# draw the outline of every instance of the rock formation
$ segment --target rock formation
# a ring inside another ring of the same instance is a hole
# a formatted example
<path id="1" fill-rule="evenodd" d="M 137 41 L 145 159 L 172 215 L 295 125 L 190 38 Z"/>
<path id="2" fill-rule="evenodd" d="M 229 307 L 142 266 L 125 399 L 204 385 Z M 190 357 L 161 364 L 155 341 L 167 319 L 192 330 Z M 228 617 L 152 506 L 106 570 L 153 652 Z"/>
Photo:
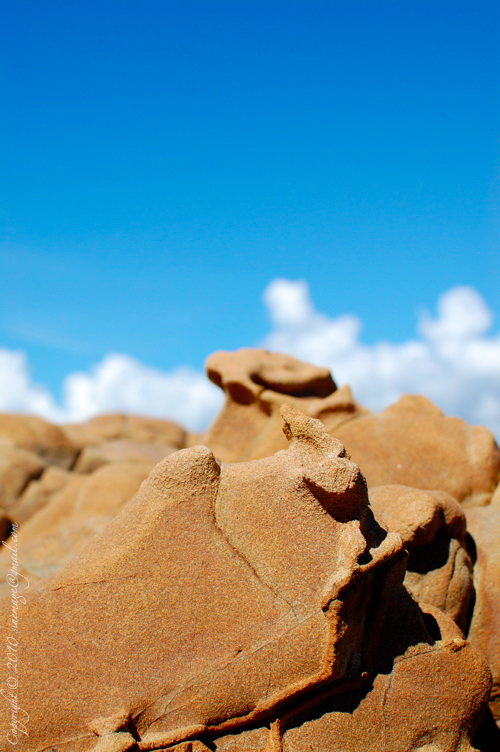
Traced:
<path id="1" fill-rule="evenodd" d="M 23 752 L 121 752 L 147 750 L 243 752 L 465 752 L 497 752 L 500 744 L 500 676 L 500 453 L 489 431 L 445 416 L 424 397 L 406 396 L 376 415 L 357 404 L 346 386 L 338 389 L 328 371 L 263 349 L 216 353 L 207 360 L 207 375 L 225 391 L 225 404 L 204 438 L 187 432 L 172 422 L 119 414 L 99 416 L 84 423 L 58 427 L 28 416 L 0 415 L 0 534 L 6 545 L 0 549 L 0 592 L 11 668 L 0 725 L 1 744 L 13 731 Z M 491 681 L 487 662 L 494 677 L 489 711 L 482 719 Z M 28 736 L 23 735 L 23 708 L 29 712 Z"/>
<path id="2" fill-rule="evenodd" d="M 136 463 L 148 465 L 150 469 L 161 459 L 192 442 L 192 438 L 178 425 L 169 421 L 118 414 L 100 415 L 84 423 L 58 427 L 31 416 L 0 414 L 0 519 L 4 519 L 8 528 L 13 519 L 19 524 L 41 509 L 49 500 L 71 477 L 70 471 L 79 474 L 93 472 L 103 465 L 113 463 Z"/>
<path id="3" fill-rule="evenodd" d="M 464 639 L 456 624 L 438 608 L 416 604 L 403 585 L 407 555 L 400 534 L 380 527 L 369 504 L 365 477 L 322 423 L 286 405 L 282 409 L 289 448 L 257 461 L 222 465 L 205 445 L 178 451 L 158 463 L 138 493 L 64 568 L 35 588 L 20 590 L 25 601 L 14 610 L 3 609 L 3 642 L 10 637 L 20 655 L 16 718 L 29 709 L 29 737 L 11 727 L 6 713 L 0 717 L 0 735 L 15 734 L 17 749 L 27 752 L 70 749 L 75 752 L 123 752 L 135 750 L 303 752 L 308 749 L 320 752 L 468 750 L 490 693 L 490 673 L 484 660 Z M 452 540 L 462 541 L 459 516 L 444 497 L 428 495 L 422 502 L 430 522 L 421 535 L 415 526 L 409 538 L 424 545 L 441 526 Z M 16 530 L 11 538 L 11 550 L 18 544 Z M 116 463 L 96 472 L 118 468 Z"/>
<path id="4" fill-rule="evenodd" d="M 46 463 L 36 454 L 14 446 L 0 445 L 0 506 L 4 513 L 8 514 L 21 494 L 32 480 L 38 479 L 46 468 Z"/>
<path id="5" fill-rule="evenodd" d="M 119 512 L 124 504 L 135 495 L 140 485 L 157 462 L 183 446 L 189 437 L 181 427 L 169 421 L 116 414 L 98 416 L 86 422 L 61 428 L 29 416 L 0 414 L 0 540 L 8 540 L 14 522 L 23 529 L 19 546 L 20 570 L 33 583 L 54 573 L 62 567 L 99 531 Z M 10 567 L 9 555 L 5 549 L 0 549 L 0 595 L 10 590 L 4 578 Z"/>
<path id="6" fill-rule="evenodd" d="M 141 484 L 153 467 L 152 463 L 113 463 L 101 467 L 90 475 L 72 474 L 59 490 L 52 493 L 48 502 L 30 519 L 21 526 L 20 541 L 18 546 L 19 570 L 33 584 L 54 574 L 75 556 L 91 538 L 103 529 L 136 494 Z M 4 548 L 0 554 L 0 594 L 10 590 L 5 576 L 10 568 L 9 552 Z"/>
<path id="7" fill-rule="evenodd" d="M 85 446 L 82 451 L 74 468 L 77 473 L 91 473 L 103 465 L 111 463 L 135 462 L 155 464 L 179 448 L 180 447 L 159 443 L 137 442 L 129 440 L 118 439 L 110 441 L 105 441 L 99 444 Z"/>
<path id="8" fill-rule="evenodd" d="M 78 451 L 77 447 L 60 427 L 53 425 L 33 416 L 0 414 L 0 448 L 7 446 L 12 446 L 29 451 L 39 456 L 49 464 L 57 465 L 64 468 L 70 468 L 73 464 Z"/>

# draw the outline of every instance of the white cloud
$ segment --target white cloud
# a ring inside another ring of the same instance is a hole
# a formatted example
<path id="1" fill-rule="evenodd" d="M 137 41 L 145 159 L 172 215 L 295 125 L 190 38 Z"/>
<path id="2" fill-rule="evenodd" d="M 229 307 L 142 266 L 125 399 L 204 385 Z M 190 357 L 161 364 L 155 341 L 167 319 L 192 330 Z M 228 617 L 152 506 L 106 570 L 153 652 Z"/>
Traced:
<path id="1" fill-rule="evenodd" d="M 127 355 L 109 354 L 88 372 L 76 372 L 68 375 L 63 384 L 63 405 L 58 405 L 50 393 L 32 382 L 29 377 L 26 356 L 21 352 L 0 350 L 0 411 L 37 414 L 53 422 L 78 422 L 103 412 L 122 412 L 167 418 L 176 421 L 191 430 L 204 430 L 222 404 L 222 393 L 204 375 L 184 366 L 167 373 L 145 365 Z"/>
<path id="2" fill-rule="evenodd" d="M 453 288 L 439 297 L 436 319 L 425 312 L 420 315 L 417 330 L 419 336 L 399 344 L 381 342 L 365 346 L 360 340 L 361 320 L 354 316 L 328 317 L 315 311 L 306 282 L 278 279 L 270 283 L 264 293 L 264 301 L 269 310 L 274 327 L 263 343 L 268 349 L 289 353 L 316 364 L 329 367 L 338 384 L 350 384 L 357 399 L 371 409 L 379 410 L 397 399 L 403 393 L 419 393 L 431 398 L 447 415 L 457 415 L 474 424 L 484 424 L 500 437 L 500 336 L 488 335 L 494 317 L 477 291 L 467 286 Z M 294 300 L 296 315 L 289 313 Z"/>
<path id="3" fill-rule="evenodd" d="M 56 410 L 53 398 L 48 391 L 32 382 L 29 376 L 26 354 L 21 351 L 13 351 L 0 347 L 0 412 L 17 412 L 47 415 Z"/>
<path id="4" fill-rule="evenodd" d="M 64 381 L 64 403 L 67 412 L 74 421 L 83 420 L 91 415 L 102 412 L 122 412 L 168 418 L 178 422 L 192 430 L 203 430 L 222 405 L 222 393 L 205 376 L 186 366 L 182 366 L 170 372 L 164 372 L 145 365 L 131 357 L 118 354 L 109 354 L 88 373 L 72 373 Z"/>
<path id="5" fill-rule="evenodd" d="M 449 415 L 457 415 L 474 424 L 484 424 L 500 437 L 500 336 L 488 334 L 492 323 L 492 315 L 481 296 L 471 287 L 456 287 L 440 296 L 435 319 L 425 312 L 419 315 L 416 337 L 397 344 L 380 341 L 372 345 L 364 345 L 360 340 L 362 322 L 357 316 L 347 315 L 331 318 L 315 310 L 306 282 L 277 279 L 270 283 L 263 294 L 273 327 L 262 344 L 272 350 L 289 353 L 304 360 L 329 367 L 338 385 L 349 383 L 357 400 L 371 409 L 378 410 L 397 400 L 402 393 L 419 393 L 427 396 Z M 125 355 L 110 354 L 87 372 L 69 374 L 63 383 L 63 403 L 58 405 L 50 393 L 30 379 L 25 353 L 0 349 L 0 411 L 35 413 L 55 422 L 79 421 L 101 412 L 120 411 L 174 419 L 191 430 L 204 430 L 222 404 L 222 393 L 202 374 L 184 366 L 169 372 L 157 370 Z"/>
<path id="6" fill-rule="evenodd" d="M 317 316 L 311 302 L 307 283 L 303 281 L 292 282 L 282 279 L 277 279 L 268 285 L 263 294 L 263 298 L 273 324 L 277 327 L 290 327 L 303 325 Z"/>

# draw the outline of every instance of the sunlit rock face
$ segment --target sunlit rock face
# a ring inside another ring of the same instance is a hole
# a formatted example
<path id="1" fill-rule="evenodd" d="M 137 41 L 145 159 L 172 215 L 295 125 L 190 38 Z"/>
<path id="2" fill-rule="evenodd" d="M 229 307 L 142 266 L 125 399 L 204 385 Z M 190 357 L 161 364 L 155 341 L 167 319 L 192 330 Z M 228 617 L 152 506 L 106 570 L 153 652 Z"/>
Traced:
<path id="1" fill-rule="evenodd" d="M 17 729 L 17 748 L 26 752 L 45 749 L 108 752 L 119 750 L 305 750 L 362 750 L 467 749 L 488 698 L 491 678 L 484 660 L 465 640 L 453 621 L 437 608 L 417 605 L 403 585 L 407 556 L 400 533 L 378 523 L 369 504 L 365 478 L 339 441 L 331 436 L 322 423 L 285 404 L 282 411 L 287 448 L 261 460 L 223 465 L 205 445 L 174 452 L 156 465 L 138 493 L 69 563 L 53 576 L 25 593 L 26 603 L 19 609 L 14 637 L 24 672 L 17 693 L 18 707 L 29 710 L 29 737 Z M 4 638 L 13 637 L 11 611 L 3 609 Z M 6 713 L 0 720 L 2 735 L 12 732 Z M 11 537 L 11 549 L 17 545 L 18 533 Z"/>

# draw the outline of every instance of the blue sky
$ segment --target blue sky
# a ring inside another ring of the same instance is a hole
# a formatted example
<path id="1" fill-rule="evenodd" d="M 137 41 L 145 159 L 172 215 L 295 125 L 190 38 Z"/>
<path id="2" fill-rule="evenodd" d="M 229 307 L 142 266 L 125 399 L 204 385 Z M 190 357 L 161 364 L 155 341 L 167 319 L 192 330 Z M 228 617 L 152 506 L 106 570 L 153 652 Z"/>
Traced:
<path id="1" fill-rule="evenodd" d="M 86 371 L 111 353 L 121 353 L 164 372 L 183 364 L 199 371 L 209 352 L 264 342 L 271 325 L 261 298 L 267 285 L 277 278 L 307 281 L 316 308 L 331 318 L 350 313 L 362 320 L 361 343 L 402 342 L 413 336 L 419 309 L 434 311 L 440 294 L 463 284 L 475 288 L 496 318 L 490 334 L 499 332 L 499 179 L 498 174 L 500 9 L 495 2 L 338 1 L 216 0 L 170 2 L 3 0 L 0 29 L 1 93 L 0 212 L 0 347 L 25 352 L 32 379 L 59 397 L 63 378 L 75 371 Z"/>

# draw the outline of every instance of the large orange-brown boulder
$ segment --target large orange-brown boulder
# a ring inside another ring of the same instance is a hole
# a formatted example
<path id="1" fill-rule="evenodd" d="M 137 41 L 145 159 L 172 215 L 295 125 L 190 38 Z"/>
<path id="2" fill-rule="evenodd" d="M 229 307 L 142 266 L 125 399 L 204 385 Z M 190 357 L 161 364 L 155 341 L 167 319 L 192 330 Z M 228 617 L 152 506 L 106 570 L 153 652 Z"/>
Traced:
<path id="1" fill-rule="evenodd" d="M 91 473 L 103 465 L 115 462 L 134 462 L 155 464 L 176 450 L 178 447 L 159 443 L 150 443 L 133 441 L 125 439 L 116 439 L 96 445 L 86 445 L 80 455 L 74 468 L 75 472 L 86 473 Z"/>
<path id="2" fill-rule="evenodd" d="M 397 752 L 424 749 L 466 750 L 487 701 L 491 681 L 486 665 L 447 616 L 429 606 L 423 613 L 403 586 L 406 556 L 399 534 L 383 530 L 372 515 L 364 476 L 322 424 L 285 405 L 283 409 L 288 449 L 258 461 L 222 466 L 207 447 L 199 446 L 174 453 L 158 464 L 133 500 L 63 569 L 36 588 L 20 591 L 24 600 L 13 612 L 3 608 L 3 641 L 13 638 L 24 667 L 23 681 L 15 689 L 15 708 L 29 709 L 29 736 L 14 730 L 16 747 L 23 752 L 68 748 L 75 752 L 175 749 L 179 752 L 210 750 L 314 750 L 331 752 L 378 749 Z M 0 735 L 13 734 L 6 713 L 0 716 Z M 230 746 L 234 734 L 241 734 L 240 746 Z M 310 712 L 320 723 L 312 728 Z"/>
<path id="3" fill-rule="evenodd" d="M 0 446 L 8 445 L 18 447 L 36 454 L 48 463 L 60 466 L 64 468 L 70 468 L 74 463 L 78 450 L 61 428 L 51 424 L 37 417 L 25 415 L 0 414 Z"/>
<path id="4" fill-rule="evenodd" d="M 426 607 L 422 615 L 431 636 L 428 642 L 413 644 L 411 639 L 402 639 L 403 624 L 412 629 L 411 602 L 405 601 L 395 588 L 392 592 L 392 603 L 387 602 L 387 620 L 380 625 L 382 642 L 376 672 L 369 680 L 351 688 L 333 685 L 303 698 L 276 714 L 270 724 L 226 735 L 215 739 L 211 748 L 223 752 L 282 750 L 286 752 L 354 752 L 378 750 L 382 752 L 449 752 L 473 750 L 470 742 L 487 697 L 490 679 L 488 669 L 479 654 L 465 641 L 456 625 L 437 609 Z"/>
<path id="5" fill-rule="evenodd" d="M 429 490 L 443 490 L 462 503 L 482 505 L 488 502 L 500 478 L 500 452 L 491 433 L 482 426 L 470 426 L 460 419 L 444 417 L 441 411 L 423 396 L 403 396 L 399 401 L 377 414 L 365 415 L 335 428 L 333 434 L 342 441 L 353 458 L 361 466 L 370 487 L 389 484 L 399 484 Z"/>
<path id="6" fill-rule="evenodd" d="M 171 446 L 177 449 L 185 445 L 186 431 L 177 424 L 171 421 L 140 416 L 121 414 L 102 414 L 82 423 L 68 424 L 63 427 L 65 432 L 74 444 L 81 447 L 98 444 L 119 439 L 125 439 L 136 442 L 147 443 L 154 443 Z"/>
<path id="7" fill-rule="evenodd" d="M 206 369 L 209 379 L 225 392 L 225 402 L 223 408 L 210 427 L 203 440 L 222 461 L 231 462 L 262 458 L 287 447 L 281 428 L 280 406 L 284 403 L 292 405 L 313 417 L 321 419 L 330 429 L 366 411 L 355 403 L 347 386 L 338 390 L 327 368 L 320 368 L 298 360 L 293 357 L 260 349 L 242 349 L 232 352 L 219 351 L 213 354 L 206 360 Z"/>
<path id="8" fill-rule="evenodd" d="M 465 514 L 462 508 L 454 498 L 442 491 L 425 491 L 401 485 L 388 485 L 371 488 L 369 492 L 370 503 L 378 522 L 389 531 L 398 532 L 409 555 L 405 580 L 405 586 L 419 603 L 430 604 L 440 609 L 456 622 L 463 632 L 467 630 L 471 616 L 474 597 L 473 576 L 473 564 L 467 548 L 467 531 Z"/>

